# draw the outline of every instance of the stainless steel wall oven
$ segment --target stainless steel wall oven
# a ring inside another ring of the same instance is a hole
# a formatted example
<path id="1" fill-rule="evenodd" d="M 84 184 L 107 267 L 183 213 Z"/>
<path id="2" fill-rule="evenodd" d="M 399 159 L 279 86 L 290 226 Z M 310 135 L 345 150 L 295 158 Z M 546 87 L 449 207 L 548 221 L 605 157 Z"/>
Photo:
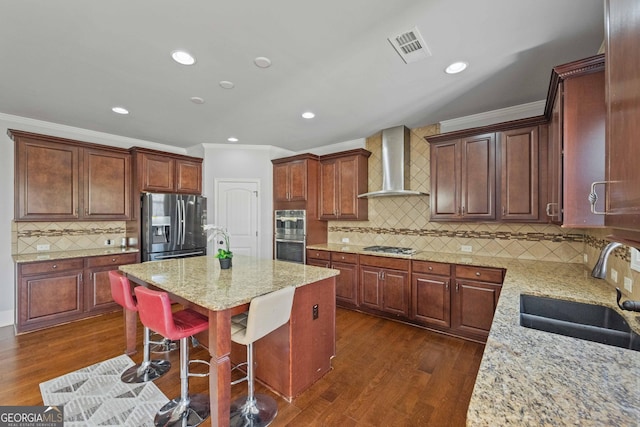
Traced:
<path id="1" fill-rule="evenodd" d="M 281 260 L 305 264 L 306 260 L 306 214 L 305 210 L 276 210 L 274 217 L 275 242 L 274 247 L 274 256 L 276 260 Z"/>

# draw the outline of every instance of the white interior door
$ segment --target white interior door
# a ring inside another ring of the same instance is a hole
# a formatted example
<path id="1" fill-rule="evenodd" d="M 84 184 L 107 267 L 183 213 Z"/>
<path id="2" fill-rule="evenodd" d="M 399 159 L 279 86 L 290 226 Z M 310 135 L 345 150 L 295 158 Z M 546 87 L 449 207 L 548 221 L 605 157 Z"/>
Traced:
<path id="1" fill-rule="evenodd" d="M 259 245 L 258 241 L 259 227 L 259 181 L 235 180 L 216 180 L 216 196 L 217 202 L 215 207 L 216 215 L 216 224 L 226 228 L 230 236 L 230 250 L 236 254 L 259 257 Z M 216 250 L 220 245 L 215 245 Z"/>

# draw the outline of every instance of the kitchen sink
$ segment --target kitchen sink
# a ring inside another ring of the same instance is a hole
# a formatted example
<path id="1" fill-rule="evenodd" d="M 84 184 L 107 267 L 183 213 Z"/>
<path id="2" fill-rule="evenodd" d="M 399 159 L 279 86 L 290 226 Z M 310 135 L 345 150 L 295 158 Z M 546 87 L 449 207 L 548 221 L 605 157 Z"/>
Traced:
<path id="1" fill-rule="evenodd" d="M 562 335 L 629 349 L 640 352 L 640 335 L 634 332 L 624 318 L 612 308 L 593 304 L 589 304 L 557 299 L 522 294 L 520 298 L 520 325 L 525 327 Z"/>

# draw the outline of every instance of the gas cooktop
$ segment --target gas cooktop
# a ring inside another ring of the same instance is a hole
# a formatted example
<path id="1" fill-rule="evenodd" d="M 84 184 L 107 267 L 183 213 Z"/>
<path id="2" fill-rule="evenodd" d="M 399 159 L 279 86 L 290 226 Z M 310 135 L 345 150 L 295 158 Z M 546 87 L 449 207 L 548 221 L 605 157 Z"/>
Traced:
<path id="1" fill-rule="evenodd" d="M 385 246 L 369 246 L 369 247 L 362 248 L 366 251 L 378 252 L 387 253 L 398 254 L 411 255 L 416 253 L 416 249 L 399 247 Z"/>

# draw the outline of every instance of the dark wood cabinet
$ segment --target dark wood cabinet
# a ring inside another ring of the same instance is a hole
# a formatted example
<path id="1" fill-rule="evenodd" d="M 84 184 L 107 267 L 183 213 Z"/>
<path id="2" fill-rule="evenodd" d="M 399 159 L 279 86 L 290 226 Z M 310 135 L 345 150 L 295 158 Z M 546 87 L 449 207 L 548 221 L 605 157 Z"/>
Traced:
<path id="1" fill-rule="evenodd" d="M 15 141 L 15 221 L 100 220 L 128 220 L 131 214 L 131 157 L 127 150 L 85 143 L 59 138 L 13 130 L 9 130 L 9 134 Z"/>
<path id="2" fill-rule="evenodd" d="M 410 297 L 409 268 L 410 260 L 388 258 L 364 255 L 360 255 L 360 306 L 365 307 L 403 318 L 409 318 Z"/>
<path id="3" fill-rule="evenodd" d="M 309 199 L 309 185 L 317 188 L 318 174 L 318 160 L 317 156 L 309 155 L 305 155 L 292 158 L 273 160 L 274 182 L 274 203 L 305 202 Z M 280 209 L 288 209 L 287 205 L 283 205 Z M 312 191 L 313 195 L 317 194 L 317 191 Z"/>
<path id="4" fill-rule="evenodd" d="M 457 334 L 472 339 L 485 341 L 488 336 L 504 278 L 504 270 L 492 268 L 455 265 L 455 285 L 452 298 L 452 331 Z"/>
<path id="5" fill-rule="evenodd" d="M 327 220 L 368 220 L 368 200 L 364 198 L 357 198 L 358 194 L 366 193 L 368 186 L 368 158 L 371 153 L 363 148 L 324 156 L 320 160 L 320 192 L 319 207 L 320 219 Z"/>
<path id="6" fill-rule="evenodd" d="M 131 253 L 129 254 L 115 254 L 111 255 L 86 258 L 85 263 L 86 267 L 84 277 L 86 280 L 85 287 L 85 311 L 95 313 L 107 312 L 119 309 L 118 304 L 113 301 L 108 272 L 116 269 L 121 265 L 137 263 L 137 254 Z"/>
<path id="7" fill-rule="evenodd" d="M 512 222 L 545 222 L 543 201 L 547 198 L 547 130 L 545 116 L 535 117 L 427 137 L 430 144 L 431 178 L 431 221 L 489 221 Z"/>
<path id="8" fill-rule="evenodd" d="M 607 192 L 605 226 L 614 228 L 614 237 L 618 239 L 640 242 L 640 168 L 637 161 L 640 157 L 640 145 L 638 141 L 640 134 L 640 80 L 637 75 L 640 68 L 640 53 L 638 49 L 638 34 L 640 34 L 640 3 L 635 0 L 606 0 L 606 56 L 606 179 L 609 183 Z"/>
<path id="9" fill-rule="evenodd" d="M 589 197 L 592 183 L 605 181 L 605 123 L 606 113 L 605 96 L 604 55 L 597 55 L 592 57 L 555 67 L 552 72 L 550 90 L 544 115 L 549 119 L 548 129 L 549 143 L 548 165 L 549 171 L 548 192 L 549 198 L 546 207 L 546 215 L 550 222 L 567 227 L 604 227 L 604 216 L 592 212 Z M 595 189 L 601 194 L 595 209 L 602 212 L 605 208 L 605 186 L 599 186 Z"/>
<path id="10" fill-rule="evenodd" d="M 500 221 L 537 221 L 540 217 L 540 210 L 539 195 L 541 146 L 538 126 L 504 131 L 497 134 L 499 150 L 499 171 L 498 176 L 500 184 L 500 197 L 497 211 Z"/>
<path id="11" fill-rule="evenodd" d="M 317 250 L 307 249 L 306 252 L 306 264 L 326 268 L 330 268 L 331 262 L 331 253 L 328 251 Z"/>
<path id="12" fill-rule="evenodd" d="M 17 264 L 17 309 L 15 326 L 17 334 L 50 327 L 102 313 L 119 310 L 120 306 L 113 301 L 107 271 L 117 269 L 119 265 L 137 263 L 137 253 L 127 253 L 92 257 L 64 259 L 52 261 L 40 261 Z"/>
<path id="13" fill-rule="evenodd" d="M 412 311 L 411 318 L 418 323 L 427 326 L 438 328 L 448 329 L 451 325 L 451 303 L 450 282 L 451 268 L 450 264 L 446 264 L 426 261 L 412 261 Z"/>
<path id="14" fill-rule="evenodd" d="M 359 305 L 358 292 L 359 275 L 358 264 L 358 255 L 354 254 L 338 252 L 331 252 L 331 268 L 339 270 L 340 274 L 336 278 L 336 303 L 341 306 L 352 307 L 356 307 Z"/>
<path id="15" fill-rule="evenodd" d="M 198 194 L 202 194 L 202 159 L 184 156 L 181 156 L 145 149 L 136 148 L 132 150 L 136 158 L 136 166 L 138 177 L 138 191 L 177 193 Z"/>
<path id="16" fill-rule="evenodd" d="M 495 134 L 491 133 L 434 143 L 431 146 L 431 220 L 440 221 L 490 220 L 495 219 L 495 180 L 496 175 L 495 160 Z"/>

